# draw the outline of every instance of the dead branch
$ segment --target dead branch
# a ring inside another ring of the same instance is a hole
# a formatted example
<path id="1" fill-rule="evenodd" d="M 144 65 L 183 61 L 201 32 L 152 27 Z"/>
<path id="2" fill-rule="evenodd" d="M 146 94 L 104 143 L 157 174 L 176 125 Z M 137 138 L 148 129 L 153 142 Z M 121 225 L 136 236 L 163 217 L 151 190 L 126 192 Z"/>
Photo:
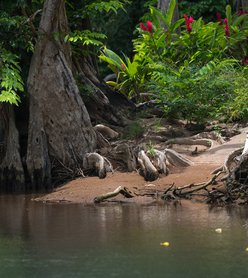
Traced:
<path id="1" fill-rule="evenodd" d="M 122 194 L 124 197 L 128 198 L 132 198 L 134 197 L 133 193 L 132 193 L 125 187 L 120 186 L 118 187 L 113 191 L 94 198 L 94 203 L 99 203 L 105 201 L 107 199 L 117 196 L 118 194 Z"/>
<path id="2" fill-rule="evenodd" d="M 189 195 L 195 192 L 199 191 L 203 189 L 206 189 L 209 185 L 213 185 L 215 182 L 218 176 L 217 174 L 213 176 L 209 181 L 197 184 L 196 185 L 192 184 L 188 185 L 189 186 L 185 186 L 182 188 L 176 188 L 174 191 L 175 195 L 180 196 L 184 196 Z M 187 188 L 193 188 L 191 189 L 183 192 L 181 191 Z"/>

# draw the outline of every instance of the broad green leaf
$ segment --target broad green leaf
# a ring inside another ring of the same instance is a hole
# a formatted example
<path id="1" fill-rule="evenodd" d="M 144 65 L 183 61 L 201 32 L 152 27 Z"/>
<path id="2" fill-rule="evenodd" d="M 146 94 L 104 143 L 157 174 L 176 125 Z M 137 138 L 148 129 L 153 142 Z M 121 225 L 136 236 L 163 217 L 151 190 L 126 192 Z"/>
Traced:
<path id="1" fill-rule="evenodd" d="M 228 5 L 226 7 L 226 17 L 228 20 L 229 24 L 231 24 L 232 20 L 232 16 L 231 7 L 232 6 Z"/>
<path id="2" fill-rule="evenodd" d="M 172 21 L 174 13 L 174 12 L 176 5 L 176 0 L 171 0 L 167 11 L 166 12 L 165 20 L 166 26 L 171 26 Z"/>

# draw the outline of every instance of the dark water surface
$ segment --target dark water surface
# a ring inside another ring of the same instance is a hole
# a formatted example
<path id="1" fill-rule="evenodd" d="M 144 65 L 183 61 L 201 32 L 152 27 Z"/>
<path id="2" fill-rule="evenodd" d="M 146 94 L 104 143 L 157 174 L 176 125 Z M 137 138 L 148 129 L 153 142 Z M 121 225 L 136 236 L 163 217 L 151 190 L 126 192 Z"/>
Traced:
<path id="1" fill-rule="evenodd" d="M 129 205 L 97 206 L 85 207 L 81 205 L 56 205 L 36 203 L 23 196 L 0 196 L 0 278 L 25 277 L 44 277 L 126 277 L 171 277 L 175 278 L 182 277 L 189 278 L 214 277 L 236 278 L 248 277 L 248 254 L 245 250 L 248 246 L 248 208 L 217 208 L 211 209 L 205 205 L 193 204 L 187 202 L 177 205 L 147 206 Z M 160 242 L 170 241 L 170 247 L 161 246 Z M 222 233 L 216 233 L 215 228 L 222 228 Z"/>

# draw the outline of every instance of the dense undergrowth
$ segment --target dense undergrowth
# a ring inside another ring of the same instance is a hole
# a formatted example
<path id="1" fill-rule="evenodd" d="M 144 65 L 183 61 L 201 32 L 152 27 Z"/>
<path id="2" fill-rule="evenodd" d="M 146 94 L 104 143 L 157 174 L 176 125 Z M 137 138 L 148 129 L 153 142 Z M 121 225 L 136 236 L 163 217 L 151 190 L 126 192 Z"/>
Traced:
<path id="1" fill-rule="evenodd" d="M 163 110 L 165 116 L 182 118 L 192 121 L 202 122 L 211 119 L 221 119 L 225 121 L 242 120 L 246 121 L 248 117 L 248 108 L 247 104 L 248 96 L 248 50 L 247 46 L 248 30 L 248 16 L 247 12 L 232 13 L 230 5 L 226 7 L 225 19 L 218 14 L 215 22 L 205 22 L 203 18 L 195 19 L 187 14 L 176 22 L 172 22 L 175 1 L 171 1 L 168 11 L 164 13 L 154 7 L 150 7 L 150 19 L 145 23 L 140 23 L 139 36 L 133 40 L 134 57 L 130 58 L 125 56 L 123 58 L 107 48 L 103 48 L 100 59 L 106 62 L 116 75 L 118 80 L 107 82 L 117 90 L 137 101 L 152 100 Z"/>

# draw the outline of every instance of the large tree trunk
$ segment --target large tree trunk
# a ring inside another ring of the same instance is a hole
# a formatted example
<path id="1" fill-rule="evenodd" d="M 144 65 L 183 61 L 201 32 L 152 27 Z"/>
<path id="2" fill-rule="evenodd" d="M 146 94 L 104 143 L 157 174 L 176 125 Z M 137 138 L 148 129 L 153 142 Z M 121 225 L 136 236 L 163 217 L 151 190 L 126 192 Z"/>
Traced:
<path id="1" fill-rule="evenodd" d="M 67 21 L 64 0 L 47 0 L 44 5 L 42 16 L 39 29 L 39 40 L 35 49 L 30 68 L 28 80 L 28 91 L 30 95 L 30 109 L 29 130 L 27 154 L 27 167 L 34 189 L 49 187 L 51 183 L 51 173 L 54 167 L 63 167 L 64 171 L 75 172 L 81 167 L 84 155 L 88 152 L 94 151 L 96 144 L 96 134 L 92 127 L 88 113 L 79 94 L 78 88 L 72 75 L 69 45 L 65 44 L 63 35 L 67 33 Z"/>
<path id="2" fill-rule="evenodd" d="M 170 4 L 170 1 L 172 0 L 158 0 L 158 4 L 157 5 L 158 9 L 159 9 L 166 12 L 167 11 Z M 172 22 L 174 22 L 178 20 L 179 18 L 178 2 L 179 1 L 176 1 L 176 5 L 173 16 Z"/>
<path id="3" fill-rule="evenodd" d="M 243 10 L 244 11 L 248 11 L 248 0 L 238 0 L 234 3 L 236 3 L 236 7 L 237 11 Z"/>
<path id="4" fill-rule="evenodd" d="M 22 191 L 24 187 L 24 171 L 20 155 L 19 137 L 18 132 L 16 128 L 14 116 L 13 107 L 9 105 L 5 104 L 0 104 L 0 190 L 9 192 L 10 191 Z"/>
<path id="5" fill-rule="evenodd" d="M 91 56 L 87 57 L 82 57 L 75 59 L 73 59 L 74 71 L 75 74 L 88 91 L 83 93 L 82 97 L 85 103 L 87 110 L 94 125 L 100 123 L 106 123 L 114 125 L 122 126 L 126 124 L 127 112 L 135 109 L 135 105 L 132 103 L 123 95 L 113 91 L 105 84 L 99 80 L 97 72 L 91 60 Z"/>

